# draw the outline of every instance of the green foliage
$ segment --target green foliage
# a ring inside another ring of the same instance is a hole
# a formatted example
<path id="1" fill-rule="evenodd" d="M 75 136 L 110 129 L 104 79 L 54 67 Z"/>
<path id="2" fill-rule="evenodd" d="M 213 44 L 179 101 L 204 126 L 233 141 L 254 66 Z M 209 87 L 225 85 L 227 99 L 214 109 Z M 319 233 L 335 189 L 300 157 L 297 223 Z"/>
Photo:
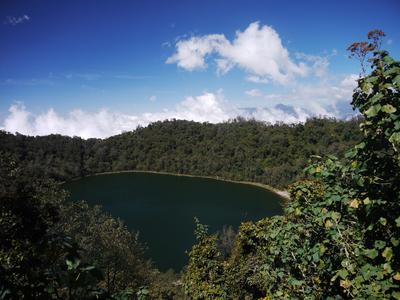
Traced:
<path id="1" fill-rule="evenodd" d="M 185 292 L 191 297 L 199 298 L 205 287 L 218 286 L 220 294 L 229 299 L 373 299 L 399 299 L 400 279 L 400 152 L 400 98 L 399 93 L 400 63 L 394 60 L 385 52 L 376 52 L 371 60 L 373 69 L 371 74 L 358 80 L 358 87 L 354 92 L 352 105 L 364 115 L 364 121 L 360 124 L 363 140 L 346 153 L 344 162 L 331 155 L 324 162 L 321 157 L 314 156 L 315 162 L 304 170 L 309 178 L 291 185 L 289 191 L 292 199 L 286 204 L 284 215 L 261 220 L 255 223 L 243 223 L 240 227 L 231 255 L 222 261 L 216 249 L 216 235 L 203 236 L 189 254 L 189 263 L 184 279 Z M 216 266 L 212 271 L 204 272 L 206 266 Z M 206 276 L 202 274 L 218 274 L 218 276 Z"/>
<path id="2" fill-rule="evenodd" d="M 148 285 L 149 294 L 149 298 L 152 299 L 168 300 L 173 299 L 186 299 L 183 293 L 182 286 L 181 278 L 180 274 L 176 274 L 173 270 L 169 270 L 165 272 L 154 272 L 149 287 Z"/>
<path id="3" fill-rule="evenodd" d="M 105 290 L 109 296 L 121 290 L 130 289 L 136 290 L 141 286 L 149 283 L 153 270 L 151 263 L 144 260 L 144 248 L 140 242 L 138 234 L 131 233 L 121 220 L 115 219 L 103 212 L 99 206 L 91 207 L 84 202 L 75 202 L 73 203 L 67 203 L 62 207 L 61 214 L 61 219 L 58 225 L 63 232 L 73 237 L 82 250 L 82 260 L 86 262 L 94 265 L 103 270 L 104 279 L 98 282 L 98 286 Z"/>
<path id="4" fill-rule="evenodd" d="M 130 232 L 120 220 L 116 220 L 105 214 L 97 207 L 91 208 L 85 203 L 69 203 L 64 201 L 65 193 L 52 181 L 26 178 L 23 168 L 19 168 L 12 158 L 5 154 L 0 156 L 0 238 L 0 299 L 102 299 L 116 297 L 127 297 L 129 290 L 137 290 L 142 286 L 156 282 L 156 271 L 149 262 L 144 259 L 144 249 L 138 239 L 138 235 Z"/>
<path id="5" fill-rule="evenodd" d="M 53 230 L 60 219 L 58 207 L 63 193 L 58 190 L 52 182 L 41 182 L 33 180 L 25 181 L 20 169 L 16 165 L 12 157 L 3 154 L 0 158 L 0 210 L 0 294 L 2 299 L 49 299 L 53 297 L 62 297 L 66 299 L 92 298 L 101 292 L 92 288 L 101 276 L 95 267 L 83 265 L 80 262 L 79 248 L 66 234 Z"/>
<path id="6" fill-rule="evenodd" d="M 224 287 L 223 266 L 221 260 L 221 254 L 218 249 L 217 244 L 217 236 L 215 235 L 207 236 L 207 226 L 200 224 L 199 220 L 196 217 L 196 228 L 195 233 L 198 244 L 194 245 L 189 254 L 189 261 L 188 268 L 183 279 L 185 291 L 189 295 L 191 299 L 223 299 L 227 296 Z"/>
<path id="7" fill-rule="evenodd" d="M 125 170 L 148 170 L 197 175 L 214 176 L 237 180 L 255 181 L 277 187 L 285 187 L 299 177 L 303 168 L 307 165 L 310 155 L 324 155 L 330 153 L 340 155 L 349 147 L 359 142 L 361 136 L 358 130 L 359 120 L 342 121 L 331 119 L 310 119 L 304 124 L 277 124 L 273 125 L 251 120 L 236 119 L 229 122 L 218 124 L 200 123 L 174 120 L 154 123 L 145 128 L 141 128 L 103 140 L 94 139 L 84 140 L 76 137 L 72 138 L 55 135 L 43 137 L 29 137 L 0 132 L 0 151 L 15 153 L 20 165 L 24 167 L 24 173 L 29 177 L 40 177 L 47 176 L 56 180 L 66 180 L 94 173 Z"/>

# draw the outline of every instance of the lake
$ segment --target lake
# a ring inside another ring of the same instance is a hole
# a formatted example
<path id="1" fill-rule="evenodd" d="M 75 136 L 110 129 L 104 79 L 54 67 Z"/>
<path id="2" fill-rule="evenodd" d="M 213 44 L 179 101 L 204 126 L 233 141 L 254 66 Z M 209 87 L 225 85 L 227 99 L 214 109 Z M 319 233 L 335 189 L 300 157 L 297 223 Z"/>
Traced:
<path id="1" fill-rule="evenodd" d="M 211 179 L 140 172 L 129 172 L 91 176 L 65 183 L 63 187 L 70 192 L 70 201 L 84 200 L 93 205 L 100 205 L 113 216 L 121 218 L 131 230 L 140 231 L 140 238 L 148 247 L 147 255 L 152 259 L 161 270 L 172 268 L 178 271 L 187 263 L 186 250 L 190 250 L 195 241 L 194 234 L 194 217 L 198 217 L 201 223 L 209 225 L 210 232 L 215 232 L 222 229 L 224 225 L 231 225 L 236 230 L 242 221 L 255 221 L 267 216 L 282 214 L 281 199 L 278 195 L 260 187 Z"/>

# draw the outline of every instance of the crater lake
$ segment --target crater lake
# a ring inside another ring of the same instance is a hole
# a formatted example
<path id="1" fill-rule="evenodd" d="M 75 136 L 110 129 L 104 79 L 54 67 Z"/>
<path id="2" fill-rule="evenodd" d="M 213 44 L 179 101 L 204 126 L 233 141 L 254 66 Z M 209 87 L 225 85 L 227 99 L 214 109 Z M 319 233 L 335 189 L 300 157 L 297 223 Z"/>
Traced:
<path id="1" fill-rule="evenodd" d="M 198 217 L 202 224 L 207 224 L 211 233 L 221 230 L 224 225 L 231 226 L 236 231 L 241 222 L 248 221 L 256 221 L 265 217 L 282 214 L 281 197 L 275 193 L 261 187 L 252 185 L 205 178 L 143 172 L 124 172 L 118 173 L 95 175 L 72 181 L 63 184 L 63 188 L 69 192 L 69 201 L 76 201 L 84 200 L 91 205 L 101 205 L 104 211 L 110 214 L 114 217 L 122 219 L 130 230 L 138 231 L 141 242 L 147 246 L 147 257 L 153 260 L 159 269 L 164 271 L 171 268 L 178 272 L 187 262 L 187 256 L 185 252 L 189 250 L 195 241 L 194 232 L 195 225 L 193 217 Z"/>

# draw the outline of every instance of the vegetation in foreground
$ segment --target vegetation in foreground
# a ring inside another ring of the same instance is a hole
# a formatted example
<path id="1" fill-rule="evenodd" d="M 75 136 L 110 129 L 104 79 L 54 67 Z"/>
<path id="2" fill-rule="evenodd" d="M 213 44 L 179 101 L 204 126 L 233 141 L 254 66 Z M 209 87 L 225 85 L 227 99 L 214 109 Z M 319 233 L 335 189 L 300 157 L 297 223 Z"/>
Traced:
<path id="1" fill-rule="evenodd" d="M 340 162 L 334 155 L 324 159 L 316 157 L 315 162 L 305 170 L 309 177 L 290 186 L 291 201 L 286 206 L 284 215 L 264 219 L 254 223 L 243 223 L 240 227 L 236 240 L 228 257 L 223 256 L 218 246 L 218 236 L 207 234 L 206 227 L 198 223 L 196 235 L 198 242 L 191 250 L 189 264 L 183 280 L 186 293 L 193 299 L 400 299 L 400 96 L 400 63 L 393 60 L 385 51 L 377 51 L 372 58 L 372 73 L 359 79 L 357 88 L 354 92 L 352 105 L 362 113 L 364 120 L 360 125 L 363 136 L 362 141 L 347 152 L 345 162 Z M 367 46 L 375 50 L 374 44 L 362 44 L 356 48 Z"/>
<path id="2" fill-rule="evenodd" d="M 353 107 L 359 109 L 365 119 L 361 122 L 362 141 L 347 152 L 343 161 L 331 155 L 326 159 L 315 157 L 315 162 L 306 168 L 307 178 L 292 185 L 289 190 L 292 198 L 286 207 L 284 215 L 242 224 L 237 234 L 227 233 L 221 235 L 209 234 L 206 226 L 197 223 L 196 237 L 198 241 L 189 254 L 189 263 L 180 280 L 175 274 L 158 272 L 143 256 L 144 249 L 135 234 L 128 232 L 123 223 L 83 203 L 65 203 L 63 192 L 51 181 L 37 181 L 34 176 L 36 166 L 43 162 L 43 166 L 52 166 L 56 162 L 64 163 L 63 150 L 55 150 L 51 156 L 40 147 L 34 148 L 38 153 L 27 152 L 38 141 L 47 141 L 39 138 L 15 144 L 9 135 L 2 133 L 3 153 L 0 160 L 0 241 L 0 299 L 177 299 L 181 298 L 202 299 L 400 299 L 400 153 L 400 62 L 393 60 L 385 51 L 377 51 L 372 58 L 372 74 L 361 76 L 353 96 Z M 68 169 L 74 174 L 90 164 L 83 158 L 82 141 L 54 136 L 50 138 L 70 141 L 73 149 L 82 149 L 74 154 L 82 158 L 70 169 L 64 166 L 58 170 L 52 169 L 49 173 L 61 174 Z M 377 48 L 381 32 L 375 31 L 368 35 L 372 42 L 353 44 L 352 53 L 363 55 Z M 66 145 L 48 144 L 49 149 L 65 148 Z M 16 157 L 9 154 L 11 145 L 15 145 Z M 104 159 L 104 165 L 112 165 L 114 161 Z M 104 158 L 114 158 L 104 151 Z M 103 141 L 88 140 L 94 145 Z M 53 158 L 41 161 L 42 157 Z"/>

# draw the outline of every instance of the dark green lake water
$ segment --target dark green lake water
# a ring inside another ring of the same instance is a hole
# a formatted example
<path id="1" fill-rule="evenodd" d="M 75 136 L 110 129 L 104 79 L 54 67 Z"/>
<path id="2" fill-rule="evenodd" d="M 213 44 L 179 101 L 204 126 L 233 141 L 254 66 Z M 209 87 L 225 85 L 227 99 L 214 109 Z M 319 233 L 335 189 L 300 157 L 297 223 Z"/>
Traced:
<path id="1" fill-rule="evenodd" d="M 267 216 L 277 215 L 282 213 L 279 196 L 259 187 L 209 179 L 147 173 L 131 173 L 108 174 L 88 177 L 64 184 L 64 188 L 69 191 L 71 200 L 84 200 L 93 205 L 97 204 L 112 215 L 121 218 L 129 228 L 140 232 L 140 238 L 148 247 L 148 255 L 162 271 L 173 267 L 178 272 L 187 262 L 185 251 L 190 249 L 194 241 L 194 216 L 198 217 L 203 224 L 209 224 L 211 233 L 221 229 L 225 225 L 231 225 L 236 229 L 241 222 L 251 220 L 255 221 Z"/>

